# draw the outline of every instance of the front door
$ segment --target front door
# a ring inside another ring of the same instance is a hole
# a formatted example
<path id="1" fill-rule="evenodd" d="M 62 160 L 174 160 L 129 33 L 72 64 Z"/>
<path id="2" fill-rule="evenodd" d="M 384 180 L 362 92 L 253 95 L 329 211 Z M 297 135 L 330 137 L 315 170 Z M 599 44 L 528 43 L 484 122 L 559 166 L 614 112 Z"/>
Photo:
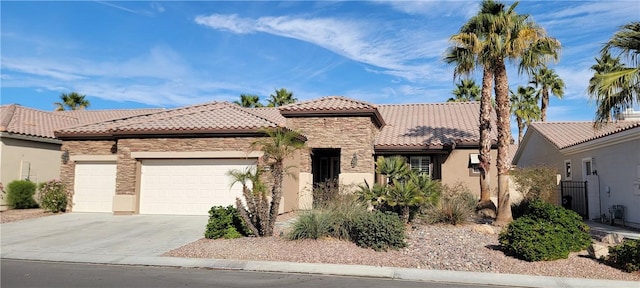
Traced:
<path id="1" fill-rule="evenodd" d="M 314 184 L 321 183 L 329 180 L 333 180 L 337 181 L 339 177 L 340 171 L 340 149 L 313 149 L 312 165 L 312 169 L 313 179 Z"/>

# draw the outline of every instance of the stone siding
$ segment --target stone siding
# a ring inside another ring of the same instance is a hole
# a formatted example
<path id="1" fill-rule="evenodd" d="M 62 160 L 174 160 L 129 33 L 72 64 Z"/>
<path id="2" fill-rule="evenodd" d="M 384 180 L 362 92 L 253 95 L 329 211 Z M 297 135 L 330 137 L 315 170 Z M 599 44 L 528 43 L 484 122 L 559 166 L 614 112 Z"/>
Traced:
<path id="1" fill-rule="evenodd" d="M 341 148 L 340 167 L 341 173 L 373 173 L 375 167 L 374 156 L 374 139 L 378 130 L 369 117 L 357 116 L 359 117 L 293 117 L 287 119 L 287 126 L 302 133 L 307 137 L 306 148 L 301 159 L 300 168 L 300 172 L 311 173 L 311 150 L 315 148 Z M 354 153 L 357 155 L 357 164 L 353 168 L 351 164 Z"/>

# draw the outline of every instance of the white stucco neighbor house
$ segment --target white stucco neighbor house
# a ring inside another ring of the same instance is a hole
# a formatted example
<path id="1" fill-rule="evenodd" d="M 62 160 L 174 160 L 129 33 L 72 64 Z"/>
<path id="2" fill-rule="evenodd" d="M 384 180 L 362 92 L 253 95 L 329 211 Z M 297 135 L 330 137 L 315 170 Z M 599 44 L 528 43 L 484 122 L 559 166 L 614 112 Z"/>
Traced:
<path id="1" fill-rule="evenodd" d="M 610 208 L 617 206 L 624 206 L 624 225 L 640 228 L 640 112 L 626 110 L 617 121 L 609 123 L 598 129 L 593 129 L 593 122 L 534 122 L 528 129 L 513 159 L 513 164 L 522 167 L 541 165 L 551 166 L 560 171 L 562 181 L 582 182 L 586 183 L 585 210 L 584 216 L 590 219 L 597 219 L 604 215 L 610 218 Z"/>

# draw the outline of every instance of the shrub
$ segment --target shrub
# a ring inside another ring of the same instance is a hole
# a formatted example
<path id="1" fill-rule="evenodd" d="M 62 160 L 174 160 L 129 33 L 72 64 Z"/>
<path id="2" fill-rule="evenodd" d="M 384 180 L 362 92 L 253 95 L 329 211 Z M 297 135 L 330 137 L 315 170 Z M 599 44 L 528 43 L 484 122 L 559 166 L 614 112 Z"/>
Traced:
<path id="1" fill-rule="evenodd" d="M 363 214 L 367 214 L 366 207 L 356 199 L 354 195 L 348 194 L 342 194 L 324 204 L 323 209 L 315 209 L 301 215 L 293 224 L 292 230 L 288 233 L 287 237 L 292 240 L 308 238 L 313 239 L 317 239 L 325 237 L 331 237 L 339 239 L 350 239 L 350 232 L 352 224 L 356 218 Z"/>
<path id="2" fill-rule="evenodd" d="M 8 184 L 7 190 L 7 202 L 10 207 L 17 209 L 26 209 L 39 207 L 33 197 L 36 191 L 36 184 L 28 180 L 16 180 Z"/>
<path id="3" fill-rule="evenodd" d="M 224 206 L 213 206 L 209 212 L 209 218 L 205 233 L 205 238 L 214 239 L 222 238 L 229 239 L 238 238 L 250 235 L 250 232 L 241 218 L 237 209 L 232 206 L 222 207 Z"/>
<path id="4" fill-rule="evenodd" d="M 587 225 L 582 222 L 582 218 L 576 213 L 570 210 L 547 203 L 541 200 L 537 199 L 529 202 L 526 214 L 510 223 L 499 235 L 499 241 L 506 252 L 511 253 L 516 257 L 528 261 L 546 261 L 567 258 L 569 253 L 584 250 L 591 242 Z"/>
<path id="5" fill-rule="evenodd" d="M 63 184 L 58 180 L 52 180 L 41 184 L 39 188 L 40 202 L 41 206 L 47 211 L 50 211 L 54 213 L 65 212 L 67 207 L 68 201 L 68 196 L 66 192 Z"/>
<path id="6" fill-rule="evenodd" d="M 473 215 L 477 203 L 477 199 L 465 185 L 461 183 L 458 183 L 453 186 L 443 185 L 440 198 L 435 204 L 427 205 L 423 210 L 423 218 L 426 222 L 431 224 L 438 223 L 448 223 L 454 225 L 465 222 Z"/>
<path id="7" fill-rule="evenodd" d="M 330 203 L 340 195 L 340 186 L 337 179 L 329 179 L 325 181 L 315 184 L 312 191 L 313 197 L 313 208 L 322 208 Z"/>
<path id="8" fill-rule="evenodd" d="M 551 203 L 557 189 L 557 180 L 556 176 L 558 172 L 556 169 L 544 166 L 533 166 L 535 167 L 517 168 L 510 172 L 517 189 L 523 196 L 523 200 L 528 200 L 541 199 Z"/>
<path id="9" fill-rule="evenodd" d="M 351 240 L 360 247 L 371 248 L 377 251 L 385 251 L 388 249 L 397 249 L 406 247 L 405 238 L 405 227 L 403 222 L 396 213 L 388 212 L 382 212 L 375 210 L 371 212 L 363 214 L 354 221 L 351 232 Z"/>
<path id="10" fill-rule="evenodd" d="M 626 239 L 622 244 L 614 246 L 609 247 L 609 254 L 606 260 L 606 263 L 611 266 L 621 269 L 628 272 L 640 271 L 640 239 Z"/>

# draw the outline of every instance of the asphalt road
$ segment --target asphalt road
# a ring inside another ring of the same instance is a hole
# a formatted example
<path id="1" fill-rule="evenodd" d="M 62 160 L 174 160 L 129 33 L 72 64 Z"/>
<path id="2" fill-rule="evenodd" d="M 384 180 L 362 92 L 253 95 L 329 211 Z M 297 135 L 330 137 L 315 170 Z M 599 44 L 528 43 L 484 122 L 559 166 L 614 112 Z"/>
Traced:
<path id="1" fill-rule="evenodd" d="M 157 287 L 228 287 L 232 288 L 307 287 L 311 288 L 338 287 L 370 288 L 395 287 L 463 288 L 476 287 L 497 287 L 493 286 L 465 285 L 441 283 L 417 282 L 383 279 L 295 274 L 213 270 L 163 267 L 102 265 L 14 260 L 2 259 L 0 263 L 0 284 L 1 288 L 20 287 Z"/>

